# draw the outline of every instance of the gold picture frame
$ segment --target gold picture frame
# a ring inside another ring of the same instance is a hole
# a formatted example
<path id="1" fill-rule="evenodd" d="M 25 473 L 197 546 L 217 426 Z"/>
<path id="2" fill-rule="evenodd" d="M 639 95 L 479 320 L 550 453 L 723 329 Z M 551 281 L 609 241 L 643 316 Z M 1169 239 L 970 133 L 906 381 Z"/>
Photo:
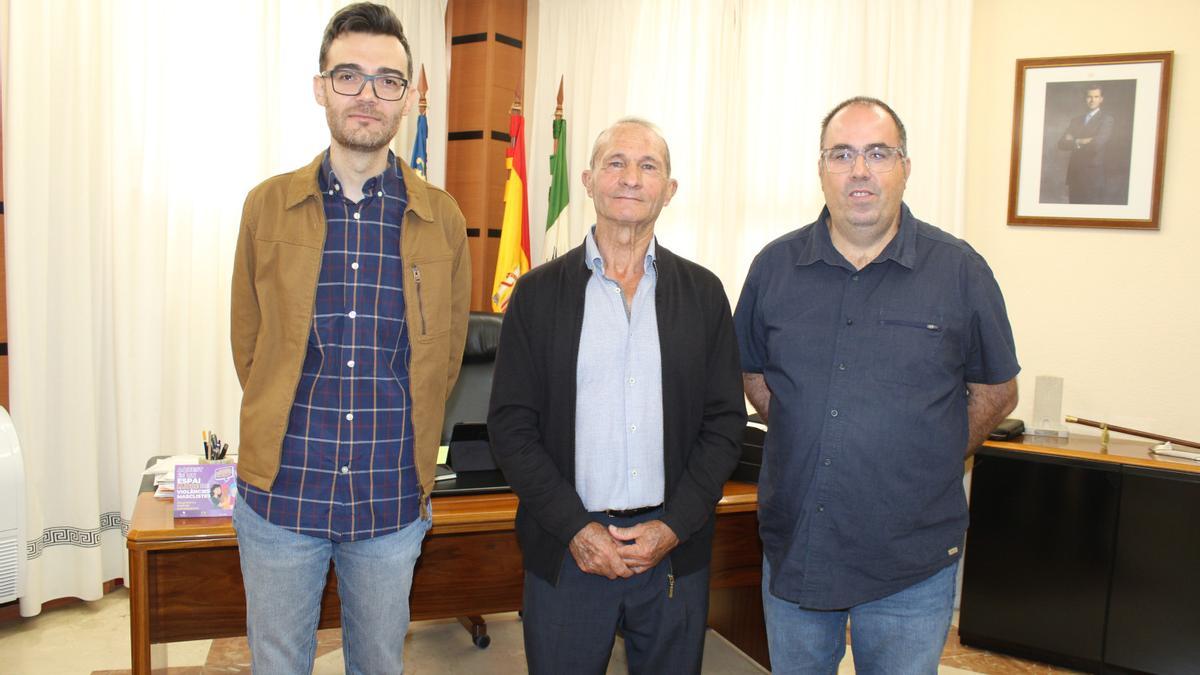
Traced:
<path id="1" fill-rule="evenodd" d="M 1138 53 L 1023 59 L 1017 61 L 1007 222 L 1011 225 L 1106 228 L 1159 229 L 1173 52 Z"/>

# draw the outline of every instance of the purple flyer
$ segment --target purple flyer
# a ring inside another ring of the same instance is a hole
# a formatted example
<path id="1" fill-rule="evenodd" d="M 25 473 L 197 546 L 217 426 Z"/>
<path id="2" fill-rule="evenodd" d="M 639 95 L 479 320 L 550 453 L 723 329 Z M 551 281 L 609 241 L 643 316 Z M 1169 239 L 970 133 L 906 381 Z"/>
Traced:
<path id="1" fill-rule="evenodd" d="M 228 463 L 217 464 L 175 465 L 174 516 L 175 518 L 196 517 L 212 517 L 231 516 L 234 503 L 237 497 L 236 486 L 236 465 Z"/>

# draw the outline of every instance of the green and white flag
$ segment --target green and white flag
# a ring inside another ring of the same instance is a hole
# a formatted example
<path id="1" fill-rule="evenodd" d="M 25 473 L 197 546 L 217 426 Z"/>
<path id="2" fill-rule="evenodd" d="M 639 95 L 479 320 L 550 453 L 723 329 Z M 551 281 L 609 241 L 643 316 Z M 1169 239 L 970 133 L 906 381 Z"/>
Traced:
<path id="1" fill-rule="evenodd" d="M 569 177 L 568 173 L 566 120 L 557 116 L 553 122 L 554 150 L 550 160 L 550 166 L 552 181 L 549 192 L 549 204 L 544 242 L 544 253 L 543 260 L 548 261 L 564 253 L 571 248 L 567 206 L 569 202 Z"/>

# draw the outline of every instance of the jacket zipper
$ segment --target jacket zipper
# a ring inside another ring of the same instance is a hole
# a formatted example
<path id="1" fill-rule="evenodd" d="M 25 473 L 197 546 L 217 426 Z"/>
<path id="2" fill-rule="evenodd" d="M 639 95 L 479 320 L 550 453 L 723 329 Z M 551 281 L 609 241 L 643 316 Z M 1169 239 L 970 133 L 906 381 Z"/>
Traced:
<path id="1" fill-rule="evenodd" d="M 421 290 L 421 275 L 419 267 L 414 263 L 411 267 L 416 287 L 416 293 L 417 297 L 419 314 L 421 321 L 421 336 L 426 336 L 426 321 L 423 306 L 423 300 Z"/>
<path id="2" fill-rule="evenodd" d="M 662 299 L 663 289 L 662 277 L 659 272 L 657 260 L 653 260 L 656 277 L 655 295 L 656 307 L 656 315 L 665 304 Z M 675 587 L 675 577 L 673 569 L 673 560 L 669 552 L 666 558 L 668 566 L 667 580 L 668 584 L 668 600 L 673 598 Z M 673 459 L 670 452 L 664 452 L 664 473 L 668 480 L 668 485 L 672 475 Z M 664 486 L 664 514 L 672 496 L 668 487 Z M 656 316 L 656 320 L 660 320 L 661 316 Z"/>

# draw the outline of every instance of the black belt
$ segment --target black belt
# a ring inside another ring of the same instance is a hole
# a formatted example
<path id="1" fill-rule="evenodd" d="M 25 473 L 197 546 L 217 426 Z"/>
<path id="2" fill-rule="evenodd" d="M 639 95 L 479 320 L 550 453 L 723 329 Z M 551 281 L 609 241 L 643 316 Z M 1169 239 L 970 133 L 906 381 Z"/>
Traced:
<path id="1" fill-rule="evenodd" d="M 647 506 L 638 508 L 622 510 L 612 509 L 607 509 L 603 511 L 608 517 L 615 518 L 625 518 L 632 517 L 648 513 L 662 508 L 662 504 Z"/>

